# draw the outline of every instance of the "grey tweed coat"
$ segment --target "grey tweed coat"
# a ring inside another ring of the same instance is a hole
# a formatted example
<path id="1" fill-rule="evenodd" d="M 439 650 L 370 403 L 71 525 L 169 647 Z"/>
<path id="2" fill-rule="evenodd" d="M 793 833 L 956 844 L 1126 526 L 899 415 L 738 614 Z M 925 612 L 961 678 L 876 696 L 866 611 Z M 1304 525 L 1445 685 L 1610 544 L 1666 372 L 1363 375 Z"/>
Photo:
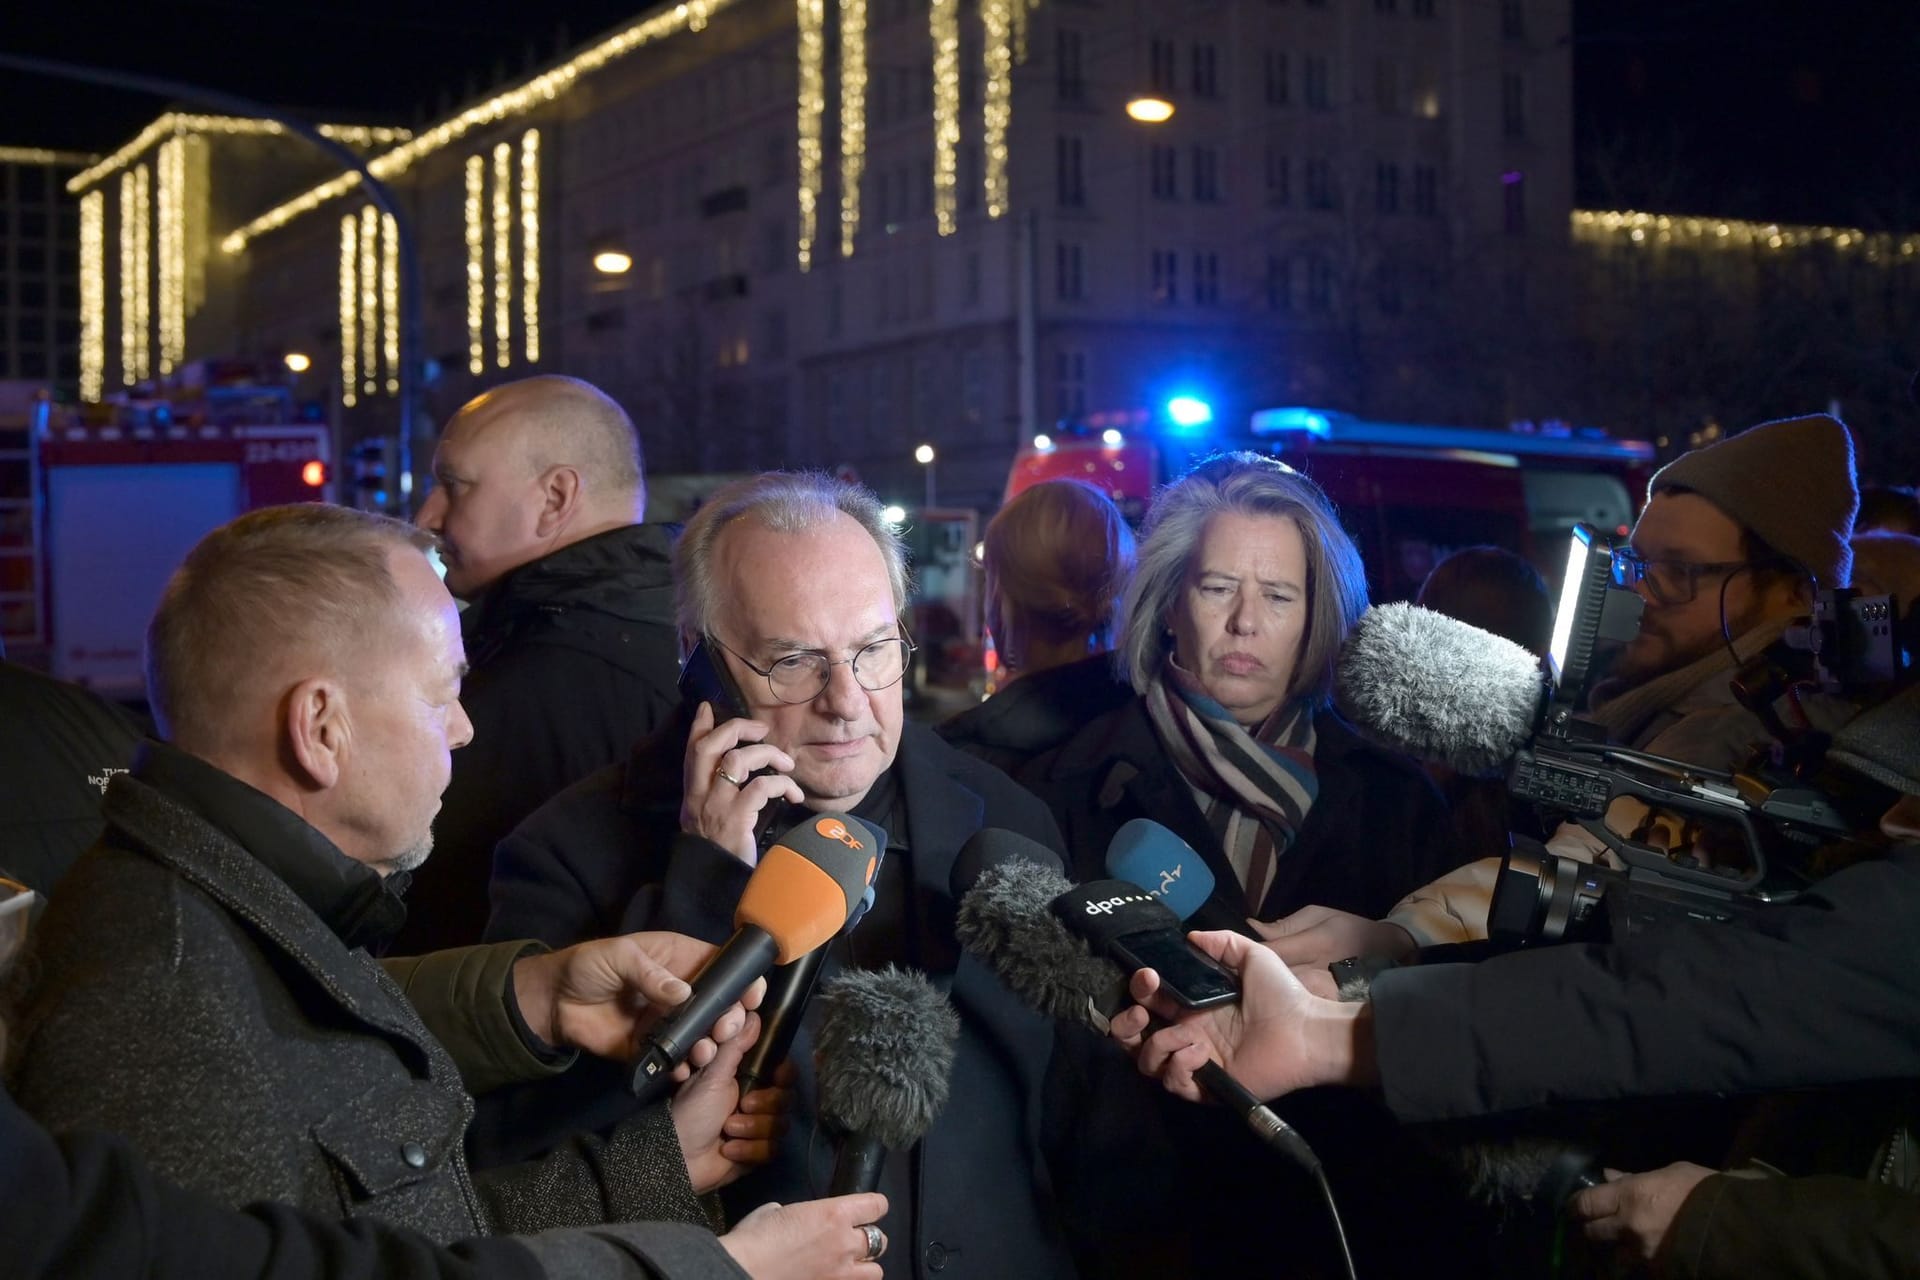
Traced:
<path id="1" fill-rule="evenodd" d="M 663 1219 L 705 1224 L 664 1106 L 633 1117 L 604 1142 L 575 1138 L 542 1160 L 473 1175 L 462 1142 L 473 1108 L 453 1061 L 379 965 L 363 949 L 349 949 L 285 881 L 199 813 L 133 775 L 115 776 L 104 800 L 108 829 L 62 884 L 21 969 L 9 1073 L 15 1098 L 49 1130 L 100 1129 L 125 1135 L 159 1175 L 234 1205 L 271 1198 L 330 1215 L 377 1217 L 441 1240 L 600 1222 Z"/>

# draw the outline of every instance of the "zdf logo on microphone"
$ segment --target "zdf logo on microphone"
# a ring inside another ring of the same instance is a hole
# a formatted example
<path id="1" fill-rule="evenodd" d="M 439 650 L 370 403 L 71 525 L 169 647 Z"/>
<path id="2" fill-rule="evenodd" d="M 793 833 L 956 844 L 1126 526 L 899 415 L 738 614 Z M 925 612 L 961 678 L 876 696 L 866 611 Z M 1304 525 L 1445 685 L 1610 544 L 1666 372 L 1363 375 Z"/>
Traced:
<path id="1" fill-rule="evenodd" d="M 816 832 L 823 837 L 843 844 L 856 851 L 864 848 L 865 844 L 853 834 L 842 821 L 837 818 L 828 817 L 819 819 L 815 825 Z"/>

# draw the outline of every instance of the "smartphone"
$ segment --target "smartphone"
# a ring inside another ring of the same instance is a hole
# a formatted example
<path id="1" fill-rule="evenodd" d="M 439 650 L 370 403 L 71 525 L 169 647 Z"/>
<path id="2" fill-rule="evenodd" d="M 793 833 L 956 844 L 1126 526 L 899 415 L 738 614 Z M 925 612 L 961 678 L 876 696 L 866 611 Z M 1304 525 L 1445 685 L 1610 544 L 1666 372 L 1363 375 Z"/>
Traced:
<path id="1" fill-rule="evenodd" d="M 1108 944 L 1111 956 L 1125 969 L 1153 968 L 1161 980 L 1161 988 L 1174 1000 L 1186 1008 L 1205 1009 L 1237 1002 L 1240 994 L 1236 979 L 1228 970 L 1192 947 L 1180 933 L 1171 929 L 1157 929 L 1129 934 L 1114 939 Z"/>
<path id="2" fill-rule="evenodd" d="M 678 683 L 683 697 L 691 711 L 703 701 L 713 705 L 716 724 L 734 718 L 748 718 L 748 712 L 743 695 L 722 661 L 717 659 L 707 641 L 703 638 L 689 653 L 682 666 Z"/>

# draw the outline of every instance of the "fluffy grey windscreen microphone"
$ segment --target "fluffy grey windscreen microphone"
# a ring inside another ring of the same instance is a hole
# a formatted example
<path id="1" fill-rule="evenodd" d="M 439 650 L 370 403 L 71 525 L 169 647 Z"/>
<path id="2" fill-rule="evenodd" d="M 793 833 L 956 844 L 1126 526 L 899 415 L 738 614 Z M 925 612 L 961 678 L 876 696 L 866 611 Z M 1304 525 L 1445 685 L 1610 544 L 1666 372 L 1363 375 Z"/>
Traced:
<path id="1" fill-rule="evenodd" d="M 1537 658 L 1523 646 L 1438 613 L 1407 603 L 1375 605 L 1362 616 L 1341 652 L 1336 671 L 1335 706 L 1366 737 L 1419 759 L 1443 763 L 1464 774 L 1485 774 L 1503 767 L 1530 738 L 1545 690 Z"/>
<path id="2" fill-rule="evenodd" d="M 1072 935 L 1051 911 L 1052 900 L 1073 887 L 1059 872 L 1015 859 L 987 869 L 959 905 L 955 931 L 961 943 L 970 952 L 986 961 L 1018 999 L 1048 1018 L 1105 1030 L 1093 1015 L 1114 1013 L 1128 1004 L 1125 975 L 1111 961 L 1092 955 L 1084 941 Z"/>
<path id="3" fill-rule="evenodd" d="M 813 1000 L 820 1012 L 815 1044 L 820 1116 L 844 1132 L 871 1135 L 889 1149 L 904 1149 L 919 1141 L 947 1101 L 959 1027 L 958 1017 L 945 996 L 920 973 L 889 966 L 875 971 L 847 970 L 829 979 Z"/>

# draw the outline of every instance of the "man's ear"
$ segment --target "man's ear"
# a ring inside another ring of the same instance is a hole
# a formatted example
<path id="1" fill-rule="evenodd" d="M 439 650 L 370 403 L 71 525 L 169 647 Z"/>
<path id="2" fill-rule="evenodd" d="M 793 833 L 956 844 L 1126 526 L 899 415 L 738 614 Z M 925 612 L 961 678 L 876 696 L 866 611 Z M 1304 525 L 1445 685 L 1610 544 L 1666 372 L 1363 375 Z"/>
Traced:
<path id="1" fill-rule="evenodd" d="M 557 465 L 548 469 L 540 480 L 540 493 L 541 505 L 536 527 L 537 537 L 548 537 L 566 527 L 578 512 L 584 499 L 579 472 L 573 466 Z"/>
<path id="2" fill-rule="evenodd" d="M 336 680 L 320 676 L 301 681 L 286 697 L 284 721 L 287 748 L 301 775 L 303 784 L 317 790 L 328 790 L 340 783 L 351 742 L 351 726 L 343 688 Z"/>

